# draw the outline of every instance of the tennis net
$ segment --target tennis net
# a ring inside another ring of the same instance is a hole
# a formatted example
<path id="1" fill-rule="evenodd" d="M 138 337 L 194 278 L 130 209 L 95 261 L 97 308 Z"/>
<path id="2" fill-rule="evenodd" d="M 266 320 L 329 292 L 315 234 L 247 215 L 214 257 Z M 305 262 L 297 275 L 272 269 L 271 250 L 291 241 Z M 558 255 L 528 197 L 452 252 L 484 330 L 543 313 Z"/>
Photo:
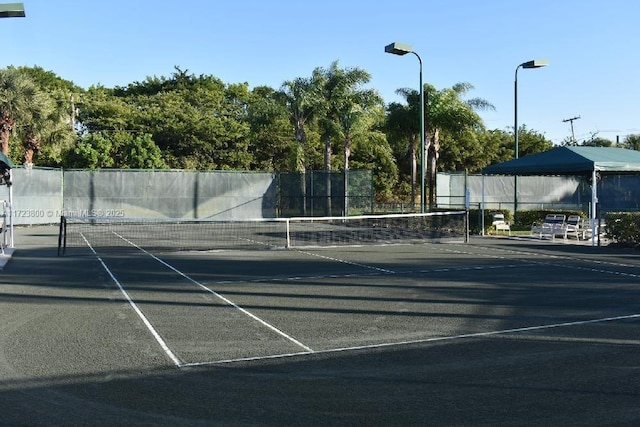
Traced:
<path id="1" fill-rule="evenodd" d="M 58 254 L 76 253 L 83 248 L 122 251 L 128 248 L 155 251 L 198 251 L 232 249 L 262 249 L 357 245 L 362 244 L 417 243 L 426 241 L 463 240 L 467 235 L 466 211 L 414 214 L 394 214 L 339 217 L 311 217 L 231 220 L 148 218 L 61 217 L 58 245 Z"/>

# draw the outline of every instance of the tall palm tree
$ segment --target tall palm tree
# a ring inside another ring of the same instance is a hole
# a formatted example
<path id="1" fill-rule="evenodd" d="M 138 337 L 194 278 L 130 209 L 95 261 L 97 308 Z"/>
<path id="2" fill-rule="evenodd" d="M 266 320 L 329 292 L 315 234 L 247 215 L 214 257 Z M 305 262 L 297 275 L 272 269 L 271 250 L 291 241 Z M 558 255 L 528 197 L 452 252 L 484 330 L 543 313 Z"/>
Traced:
<path id="1" fill-rule="evenodd" d="M 20 137 L 24 150 L 24 165 L 33 165 L 33 156 L 40 151 L 42 142 L 51 140 L 54 135 L 60 137 L 60 133 L 70 133 L 69 122 L 70 117 L 63 104 L 56 104 L 51 97 L 42 93 L 38 93 L 33 98 L 28 116 L 21 119 L 21 123 L 15 127 L 16 135 Z"/>
<path id="2" fill-rule="evenodd" d="M 328 69 L 316 71 L 325 76 L 321 81 L 325 83 L 323 89 L 325 104 L 325 112 L 328 122 L 326 128 L 332 130 L 327 135 L 331 133 L 339 135 L 343 142 L 344 192 L 344 214 L 348 215 L 348 182 L 349 162 L 354 134 L 365 117 L 370 114 L 373 108 L 382 104 L 382 99 L 374 89 L 364 89 L 362 86 L 370 81 L 371 77 L 369 73 L 359 68 L 350 68 L 342 69 L 338 67 L 338 61 L 334 61 Z"/>
<path id="3" fill-rule="evenodd" d="M 31 67 L 15 67 L 18 72 L 29 78 L 39 90 L 32 101 L 29 117 L 21 118 L 14 129 L 13 141 L 22 141 L 24 159 L 26 164 L 33 163 L 34 154 L 42 150 L 42 155 L 39 162 L 47 166 L 59 165 L 62 161 L 63 153 L 72 148 L 76 138 L 75 118 L 76 112 L 76 98 L 82 93 L 82 89 L 77 87 L 70 81 L 65 80 L 59 77 L 54 73 L 37 66 Z M 17 155 L 15 147 L 12 151 L 13 155 Z"/>
<path id="4" fill-rule="evenodd" d="M 38 90 L 34 82 L 28 76 L 11 67 L 6 69 L 0 70 L 0 136 L 1 150 L 3 154 L 9 155 L 10 145 L 10 137 L 17 123 L 31 121 L 32 113 L 32 107 L 38 95 Z"/>
<path id="5" fill-rule="evenodd" d="M 303 197 L 302 204 L 303 215 L 306 215 L 307 196 L 306 193 L 306 171 L 307 167 L 306 154 L 306 144 L 307 140 L 306 131 L 306 124 L 314 117 L 318 104 L 318 93 L 317 88 L 312 79 L 306 78 L 297 78 L 290 81 L 285 81 L 282 85 L 278 93 L 278 97 L 285 106 L 289 112 L 289 121 L 293 127 L 295 140 L 297 144 L 292 150 L 292 159 L 293 169 L 301 173 L 301 189 Z"/>
<path id="6" fill-rule="evenodd" d="M 417 160 L 418 147 L 420 136 L 418 116 L 419 96 L 417 90 L 412 93 L 402 92 L 408 89 L 402 89 L 397 92 L 402 94 L 408 102 L 407 105 L 395 102 L 388 105 L 387 110 L 387 118 L 386 127 L 387 133 L 394 142 L 399 145 L 397 149 L 401 158 L 408 158 L 410 166 L 411 199 L 412 203 L 416 203 L 416 194 L 418 163 Z M 413 96 L 417 97 L 414 101 L 408 99 Z"/>
<path id="7" fill-rule="evenodd" d="M 295 139 L 303 145 L 306 141 L 306 134 L 305 127 L 307 122 L 313 118 L 318 103 L 317 96 L 317 91 L 313 83 L 312 79 L 304 78 L 297 78 L 290 81 L 285 81 L 282 85 L 278 95 L 287 108 L 290 114 L 289 118 L 295 133 Z"/>

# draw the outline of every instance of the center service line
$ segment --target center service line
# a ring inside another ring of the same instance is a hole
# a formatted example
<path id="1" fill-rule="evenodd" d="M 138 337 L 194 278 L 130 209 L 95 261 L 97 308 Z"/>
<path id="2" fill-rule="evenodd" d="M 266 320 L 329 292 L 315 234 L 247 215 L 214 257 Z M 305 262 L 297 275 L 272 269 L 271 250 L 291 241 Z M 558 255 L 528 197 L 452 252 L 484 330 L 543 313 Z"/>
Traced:
<path id="1" fill-rule="evenodd" d="M 336 258 L 300 250 L 297 252 L 304 254 L 311 256 L 317 257 L 328 260 L 346 264 L 360 267 L 377 271 L 387 274 L 395 274 L 394 271 L 370 265 L 358 263 L 341 259 Z"/>
<path id="2" fill-rule="evenodd" d="M 212 294 L 229 305 L 237 309 L 246 315 L 290 341 L 308 352 L 314 352 L 314 350 L 304 344 L 288 334 L 272 325 L 220 294 L 188 276 L 171 265 L 142 248 L 124 237 L 116 233 L 115 234 L 120 238 L 144 253 L 148 255 L 165 266 L 202 289 Z"/>

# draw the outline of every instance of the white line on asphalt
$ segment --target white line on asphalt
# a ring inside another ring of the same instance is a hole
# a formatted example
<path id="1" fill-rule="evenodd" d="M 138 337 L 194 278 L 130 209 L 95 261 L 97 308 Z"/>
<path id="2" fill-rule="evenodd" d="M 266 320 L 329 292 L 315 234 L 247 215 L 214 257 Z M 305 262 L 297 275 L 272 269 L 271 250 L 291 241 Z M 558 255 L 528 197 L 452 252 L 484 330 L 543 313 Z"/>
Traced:
<path id="1" fill-rule="evenodd" d="M 176 268 L 159 258 L 122 236 L 115 233 L 117 236 L 162 264 L 202 289 L 210 293 L 231 306 L 235 308 L 264 326 L 270 329 L 308 352 L 312 352 L 315 351 L 296 339 L 245 309 L 235 303 L 234 302 L 190 277 Z"/>
<path id="2" fill-rule="evenodd" d="M 322 350 L 317 350 L 311 353 L 316 355 L 355 351 L 410 345 L 475 338 L 503 335 L 521 332 L 526 332 L 549 329 L 615 321 L 624 320 L 636 319 L 640 318 L 640 314 L 632 314 L 620 316 L 595 319 L 534 326 L 492 331 L 437 337 L 415 340 L 375 344 L 359 346 L 338 348 Z M 223 360 L 207 362 L 201 362 L 185 364 L 181 367 L 196 366 L 201 366 L 263 360 L 283 358 L 287 358 L 311 354 L 309 353 L 290 353 L 284 354 L 256 357 Z"/>
<path id="3" fill-rule="evenodd" d="M 164 340 L 129 295 L 102 259 L 83 235 L 81 235 L 90 249 L 99 261 L 108 274 L 124 296 L 127 301 L 139 317 L 161 347 L 165 353 L 177 367 L 184 366 L 183 365 L 179 358 L 173 353 Z"/>

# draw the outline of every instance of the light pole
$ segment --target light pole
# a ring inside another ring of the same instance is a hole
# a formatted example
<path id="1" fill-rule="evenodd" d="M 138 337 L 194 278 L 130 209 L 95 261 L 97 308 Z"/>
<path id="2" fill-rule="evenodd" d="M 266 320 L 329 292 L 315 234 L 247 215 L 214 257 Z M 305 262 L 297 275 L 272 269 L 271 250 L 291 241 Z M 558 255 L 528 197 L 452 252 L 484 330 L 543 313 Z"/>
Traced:
<path id="1" fill-rule="evenodd" d="M 514 86 L 514 159 L 519 159 L 518 115 L 518 108 L 517 91 L 518 87 L 517 80 L 518 71 L 520 68 L 529 69 L 543 67 L 549 65 L 548 61 L 541 59 L 537 59 L 522 63 L 516 67 L 515 73 Z M 514 214 L 517 210 L 517 176 L 514 176 Z"/>
<path id="2" fill-rule="evenodd" d="M 8 211 L 9 218 L 10 240 L 10 248 L 14 248 L 13 216 L 12 208 L 13 194 L 11 184 L 11 169 L 13 166 L 8 158 L 5 159 L 9 162 L 2 162 L 2 166 L 6 164 L 8 169 L 6 170 L 7 176 L 5 181 L 9 189 L 9 213 Z M 0 5 L 0 18 L 5 18 L 26 17 L 23 3 L 5 3 Z"/>
<path id="3" fill-rule="evenodd" d="M 401 56 L 410 53 L 414 54 L 418 59 L 419 63 L 419 75 L 420 111 L 420 167 L 421 171 L 420 184 L 421 191 L 420 200 L 421 213 L 425 213 L 425 122 L 425 115 L 423 79 L 423 69 L 421 57 L 414 51 L 410 45 L 399 43 L 391 43 L 385 47 L 385 52 Z"/>
<path id="4" fill-rule="evenodd" d="M 543 67 L 548 65 L 548 61 L 539 59 L 522 63 L 517 67 L 515 71 L 514 90 L 514 131 L 515 137 L 514 158 L 518 159 L 519 155 L 518 142 L 518 110 L 517 91 L 518 87 L 517 82 L 517 75 L 520 68 L 528 69 L 537 68 Z"/>

